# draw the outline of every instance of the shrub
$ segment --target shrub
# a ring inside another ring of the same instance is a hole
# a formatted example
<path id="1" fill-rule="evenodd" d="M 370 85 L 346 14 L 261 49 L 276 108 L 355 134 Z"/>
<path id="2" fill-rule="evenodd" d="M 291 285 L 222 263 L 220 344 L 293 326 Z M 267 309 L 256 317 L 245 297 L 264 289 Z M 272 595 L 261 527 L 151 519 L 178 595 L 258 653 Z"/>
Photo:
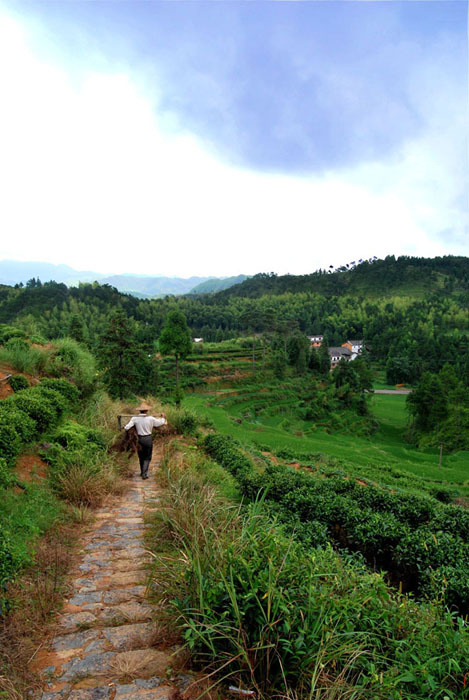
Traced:
<path id="1" fill-rule="evenodd" d="M 91 353 L 87 350 L 79 343 L 69 338 L 64 338 L 54 342 L 54 348 L 48 357 L 47 368 L 48 373 L 56 377 L 68 377 L 76 384 L 81 394 L 86 395 L 90 394 L 96 385 L 96 377 L 97 375 L 95 361 Z"/>
<path id="2" fill-rule="evenodd" d="M 78 401 L 79 397 L 79 391 L 75 385 L 63 378 L 45 378 L 41 380 L 40 386 L 56 390 L 62 394 L 65 399 L 72 405 Z"/>
<path id="3" fill-rule="evenodd" d="M 50 400 L 43 395 L 41 396 L 33 387 L 16 394 L 8 399 L 15 406 L 32 418 L 36 422 L 38 433 L 41 433 L 54 425 L 57 419 L 57 412 Z"/>
<path id="4" fill-rule="evenodd" d="M 9 399 L 7 399 L 0 403 L 0 421 L 12 427 L 16 432 L 23 443 L 28 443 L 34 440 L 37 434 L 37 425 L 35 420 L 34 420 L 14 404 L 9 403 Z"/>
<path id="5" fill-rule="evenodd" d="M 21 441 L 19 435 L 13 427 L 7 423 L 3 422 L 3 417 L 0 417 L 0 453 L 9 465 L 13 465 L 20 450 L 21 446 Z"/>
<path id="6" fill-rule="evenodd" d="M 105 449 L 105 441 L 100 431 L 86 427 L 73 421 L 67 420 L 53 433 L 52 440 L 65 448 L 80 449 L 90 444 L 95 448 L 101 449 Z"/>
<path id="7" fill-rule="evenodd" d="M 36 389 L 35 395 L 41 400 L 45 400 L 54 412 L 57 419 L 67 410 L 69 406 L 68 402 L 60 392 L 46 386 L 39 385 Z"/>
<path id="8" fill-rule="evenodd" d="M 9 378 L 9 383 L 15 393 L 16 392 L 27 388 L 30 386 L 27 378 L 23 375 L 14 375 Z"/>
<path id="9" fill-rule="evenodd" d="M 0 343 L 3 344 L 9 340 L 13 338 L 26 338 L 26 333 L 22 330 L 6 324 L 0 324 Z"/>
<path id="10" fill-rule="evenodd" d="M 211 672 L 240 686 L 254 689 L 258 697 L 361 698 L 413 699 L 466 697 L 463 687 L 468 653 L 467 629 L 436 605 L 420 605 L 411 599 L 392 595 L 381 575 L 366 570 L 357 557 L 339 556 L 329 547 L 309 550 L 285 536 L 285 528 L 265 517 L 262 503 L 253 504 L 241 515 L 208 487 L 195 484 L 190 470 L 186 469 L 180 476 L 171 474 L 167 492 L 160 501 L 153 544 L 156 550 L 154 561 L 155 594 L 164 602 L 165 614 L 172 612 L 187 646 L 196 660 L 206 665 Z"/>
<path id="11" fill-rule="evenodd" d="M 2 457 L 0 457 L 0 489 L 6 489 L 16 483 L 16 479 L 10 468 L 8 466 L 6 460 Z"/>
<path id="12" fill-rule="evenodd" d="M 168 421 L 175 429 L 178 434 L 185 434 L 192 435 L 196 434 L 200 422 L 197 416 L 193 413 L 185 409 L 170 409 L 168 413 Z"/>
<path id="13" fill-rule="evenodd" d="M 10 538 L 8 533 L 2 529 L 0 531 L 0 593 L 6 589 L 6 584 L 15 568 L 15 563 L 11 548 Z M 5 601 L 2 595 L 0 595 L 0 617 L 5 611 Z"/>

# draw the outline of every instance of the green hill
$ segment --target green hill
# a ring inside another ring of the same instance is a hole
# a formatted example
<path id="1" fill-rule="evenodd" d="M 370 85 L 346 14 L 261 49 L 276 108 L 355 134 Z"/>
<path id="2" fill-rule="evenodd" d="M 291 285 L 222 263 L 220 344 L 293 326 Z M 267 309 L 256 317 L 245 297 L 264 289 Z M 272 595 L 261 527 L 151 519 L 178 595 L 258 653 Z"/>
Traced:
<path id="1" fill-rule="evenodd" d="M 365 261 L 358 264 L 345 266 L 335 270 L 320 270 L 308 275 L 279 275 L 261 273 L 221 293 L 224 296 L 257 297 L 288 293 L 314 292 L 326 295 L 342 296 L 346 294 L 373 297 L 409 296 L 419 299 L 437 292 L 447 295 L 469 290 L 469 258 L 460 256 L 447 256 L 430 259 L 405 256 L 398 257 L 388 256 L 383 260 Z"/>
<path id="2" fill-rule="evenodd" d="M 239 275 L 237 276 L 222 278 L 213 278 L 199 284 L 192 289 L 189 293 L 192 294 L 199 294 L 212 293 L 224 290 L 236 285 L 240 284 L 249 278 L 245 275 Z"/>

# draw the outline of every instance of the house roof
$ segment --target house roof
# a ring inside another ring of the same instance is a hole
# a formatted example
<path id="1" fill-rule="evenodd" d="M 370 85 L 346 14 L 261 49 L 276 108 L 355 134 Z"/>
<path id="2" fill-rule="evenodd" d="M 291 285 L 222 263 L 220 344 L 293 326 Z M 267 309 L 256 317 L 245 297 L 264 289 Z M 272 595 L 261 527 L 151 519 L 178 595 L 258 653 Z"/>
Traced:
<path id="1" fill-rule="evenodd" d="M 340 355 L 349 356 L 353 353 L 347 348 L 342 346 L 340 347 L 329 347 L 328 349 L 329 353 L 331 356 L 336 355 Z"/>
<path id="2" fill-rule="evenodd" d="M 359 340 L 347 340 L 347 342 L 353 345 L 358 345 L 363 344 L 363 340 L 361 339 Z"/>

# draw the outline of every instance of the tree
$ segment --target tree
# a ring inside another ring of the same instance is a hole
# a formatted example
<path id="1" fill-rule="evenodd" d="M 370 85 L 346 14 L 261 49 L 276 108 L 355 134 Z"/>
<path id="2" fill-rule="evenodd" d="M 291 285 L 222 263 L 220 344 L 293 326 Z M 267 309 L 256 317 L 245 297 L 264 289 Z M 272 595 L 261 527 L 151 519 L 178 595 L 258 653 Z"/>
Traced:
<path id="1" fill-rule="evenodd" d="M 135 343 L 135 334 L 133 326 L 122 310 L 117 310 L 110 316 L 108 327 L 101 336 L 99 346 L 99 362 L 104 371 L 103 378 L 111 397 L 122 399 L 132 396 L 138 389 L 139 383 L 138 371 L 137 367 L 142 358 L 142 352 Z"/>
<path id="2" fill-rule="evenodd" d="M 272 366 L 275 377 L 279 379 L 283 379 L 286 371 L 288 358 L 283 348 L 279 348 L 274 350 L 272 354 Z"/>
<path id="3" fill-rule="evenodd" d="M 289 364 L 296 367 L 296 371 L 299 376 L 306 372 L 307 362 L 307 355 L 309 348 L 309 342 L 306 336 L 298 332 L 289 337 L 287 341 L 287 353 Z"/>
<path id="4" fill-rule="evenodd" d="M 179 398 L 179 361 L 187 356 L 192 351 L 192 340 L 190 332 L 187 326 L 186 317 L 181 311 L 170 311 L 168 314 L 158 341 L 159 349 L 162 355 L 174 355 L 176 363 L 176 394 Z"/>
<path id="5" fill-rule="evenodd" d="M 81 343 L 85 340 L 84 336 L 84 332 L 82 320 L 78 314 L 73 314 L 70 321 L 69 329 L 69 333 L 70 337 L 77 341 Z"/>
<path id="6" fill-rule="evenodd" d="M 437 375 L 427 372 L 422 375 L 417 387 L 407 396 L 406 404 L 410 412 L 414 417 L 416 428 L 426 432 L 439 428 L 439 424 L 448 416 L 448 406 L 446 394 Z"/>
<path id="7" fill-rule="evenodd" d="M 328 344 L 328 340 L 325 335 L 318 351 L 319 365 L 320 373 L 328 377 L 331 367 L 331 359 L 329 353 Z"/>

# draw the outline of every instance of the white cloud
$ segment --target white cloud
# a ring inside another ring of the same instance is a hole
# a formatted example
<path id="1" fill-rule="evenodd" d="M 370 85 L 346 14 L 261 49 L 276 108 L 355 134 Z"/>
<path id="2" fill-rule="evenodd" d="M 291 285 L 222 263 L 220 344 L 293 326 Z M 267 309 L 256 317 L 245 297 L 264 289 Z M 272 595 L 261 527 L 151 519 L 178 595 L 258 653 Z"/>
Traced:
<path id="1" fill-rule="evenodd" d="M 3 203 L 0 209 L 1 257 L 25 260 L 42 260 L 106 272 L 163 273 L 183 276 L 212 274 L 225 275 L 263 271 L 302 273 L 372 255 L 401 254 L 438 255 L 462 250 L 449 250 L 437 239 L 438 227 L 449 227 L 450 192 L 442 191 L 441 156 L 447 152 L 444 138 L 439 154 L 438 133 L 435 129 L 424 144 L 411 144 L 398 162 L 389 166 L 371 165 L 319 179 L 260 174 L 241 170 L 218 162 L 189 133 L 168 134 L 159 121 L 157 111 L 128 73 L 84 73 L 80 81 L 72 80 L 65 67 L 52 64 L 32 50 L 21 25 L 6 14 L 0 15 L 0 89 L 3 105 L 0 115 L 0 185 Z"/>

